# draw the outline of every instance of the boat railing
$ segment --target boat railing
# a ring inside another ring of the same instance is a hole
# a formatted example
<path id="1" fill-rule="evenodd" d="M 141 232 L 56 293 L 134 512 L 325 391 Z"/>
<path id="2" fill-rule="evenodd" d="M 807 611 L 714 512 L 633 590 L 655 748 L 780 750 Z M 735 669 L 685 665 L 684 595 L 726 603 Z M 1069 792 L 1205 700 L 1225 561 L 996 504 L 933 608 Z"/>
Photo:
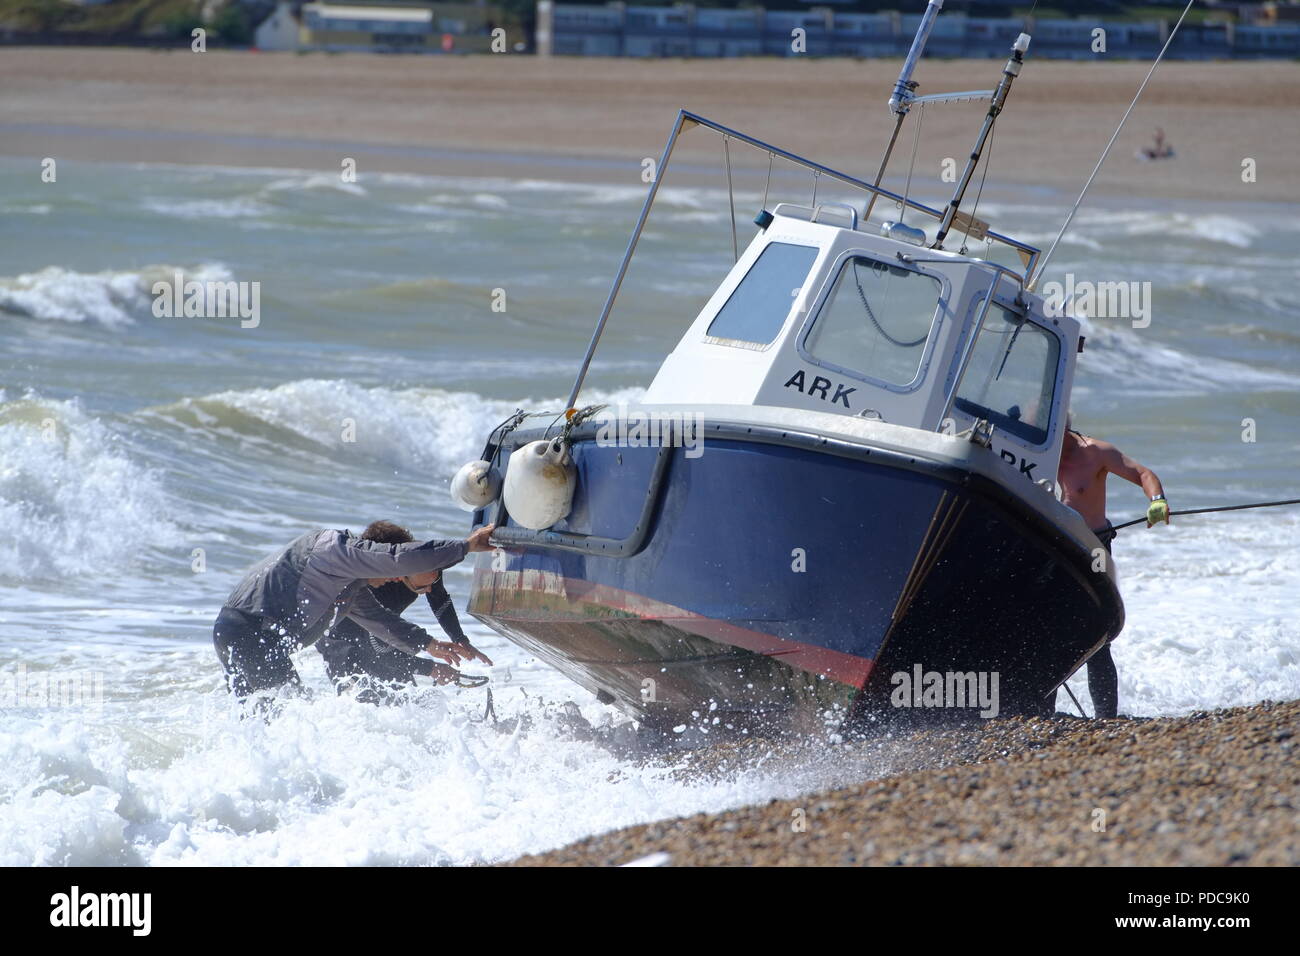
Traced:
<path id="1" fill-rule="evenodd" d="M 809 171 L 906 208 L 914 210 L 941 222 L 945 216 L 945 210 L 934 207 L 915 199 L 872 184 L 733 129 L 686 110 L 680 110 L 664 156 L 669 157 L 679 133 L 697 125 L 708 128 L 728 138 L 768 153 Z M 1025 275 L 1031 273 L 1041 250 L 1036 247 L 991 230 L 986 233 L 988 239 L 1006 246 L 1018 253 L 1025 266 Z M 661 163 L 659 169 L 661 175 L 665 165 Z"/>
<path id="2" fill-rule="evenodd" d="M 695 127 L 703 127 L 719 133 L 727 144 L 733 140 L 767 153 L 772 160 L 779 158 L 786 162 L 809 171 L 814 176 L 812 203 L 814 209 L 818 208 L 816 193 L 818 179 L 822 177 L 898 205 L 903 210 L 910 209 L 943 223 L 945 211 L 839 171 L 686 110 L 679 110 L 655 172 L 632 234 L 602 309 L 566 404 L 568 411 L 575 409 L 578 396 L 629 267 L 630 263 L 681 133 Z M 1038 248 L 988 229 L 982 237 L 1012 249 L 1018 254 L 1024 266 L 1023 276 L 1006 269 L 1022 283 L 1032 273 L 1041 252 Z M 735 227 L 734 196 L 731 195 L 733 240 Z M 727 150 L 729 191 L 731 179 L 730 154 Z M 826 207 L 844 204 L 823 202 Z M 856 227 L 857 214 L 855 208 L 853 219 Z"/>

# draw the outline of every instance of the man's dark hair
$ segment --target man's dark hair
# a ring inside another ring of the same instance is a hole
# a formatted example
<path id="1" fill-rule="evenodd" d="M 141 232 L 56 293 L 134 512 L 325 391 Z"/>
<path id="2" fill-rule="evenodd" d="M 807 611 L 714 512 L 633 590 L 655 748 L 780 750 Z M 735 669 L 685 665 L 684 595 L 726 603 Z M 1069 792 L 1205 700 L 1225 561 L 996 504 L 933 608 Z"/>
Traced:
<path id="1" fill-rule="evenodd" d="M 392 522 L 384 520 L 380 520 L 369 524 L 361 535 L 361 539 L 386 544 L 400 544 L 412 542 L 414 538 L 408 530 Z"/>

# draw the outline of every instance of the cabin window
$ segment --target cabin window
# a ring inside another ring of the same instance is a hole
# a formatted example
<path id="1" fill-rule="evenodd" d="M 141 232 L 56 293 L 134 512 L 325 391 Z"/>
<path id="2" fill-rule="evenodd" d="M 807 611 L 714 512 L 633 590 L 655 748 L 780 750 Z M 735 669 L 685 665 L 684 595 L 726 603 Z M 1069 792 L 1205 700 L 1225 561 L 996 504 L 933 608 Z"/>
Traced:
<path id="1" fill-rule="evenodd" d="M 803 346 L 812 358 L 896 386 L 908 386 L 916 379 L 934 321 L 942 286 L 938 279 L 918 272 L 857 256 L 846 261 Z"/>
<path id="2" fill-rule="evenodd" d="M 712 338 L 731 340 L 760 345 L 770 344 L 777 336 L 802 289 L 819 251 L 817 247 L 774 242 L 767 246 L 709 325 L 706 335 Z"/>
<path id="3" fill-rule="evenodd" d="M 990 309 L 958 391 L 954 406 L 968 415 L 989 420 L 993 425 L 1033 445 L 1043 445 L 1047 441 L 1060 353 L 1059 337 L 1012 311 L 994 303 Z"/>

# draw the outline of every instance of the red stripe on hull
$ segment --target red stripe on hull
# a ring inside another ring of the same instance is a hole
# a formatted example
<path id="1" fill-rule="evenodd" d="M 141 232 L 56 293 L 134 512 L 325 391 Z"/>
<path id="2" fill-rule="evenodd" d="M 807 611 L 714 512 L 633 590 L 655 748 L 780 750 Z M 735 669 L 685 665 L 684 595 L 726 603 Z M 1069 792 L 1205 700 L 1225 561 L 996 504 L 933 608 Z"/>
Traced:
<path id="1" fill-rule="evenodd" d="M 469 609 L 475 616 L 521 622 L 588 621 L 594 619 L 590 613 L 577 612 L 563 616 L 528 614 L 530 608 L 520 605 L 500 607 L 494 596 L 498 593 L 523 592 L 557 598 L 568 607 L 600 608 L 615 612 L 614 616 L 670 622 L 676 627 L 709 640 L 778 659 L 791 667 L 857 688 L 864 686 L 875 666 L 872 660 L 814 645 L 791 640 L 705 616 L 634 593 L 584 580 L 564 577 L 553 572 L 532 569 L 500 572 L 479 568 L 475 572 L 474 593 Z"/>

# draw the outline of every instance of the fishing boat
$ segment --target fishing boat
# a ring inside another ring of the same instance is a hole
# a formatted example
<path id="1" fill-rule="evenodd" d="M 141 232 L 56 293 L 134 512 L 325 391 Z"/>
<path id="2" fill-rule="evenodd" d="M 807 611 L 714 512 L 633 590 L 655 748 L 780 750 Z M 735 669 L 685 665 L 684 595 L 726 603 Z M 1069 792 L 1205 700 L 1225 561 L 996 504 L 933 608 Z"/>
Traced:
<path id="1" fill-rule="evenodd" d="M 1059 686 L 1122 628 L 1125 614 L 1113 570 L 1095 533 L 1059 499 L 1055 481 L 1078 354 L 1083 347 L 1079 324 L 1033 292 L 1042 253 L 960 210 L 982 152 L 1024 61 L 1030 38 L 1017 39 L 996 89 L 920 97 L 911 78 L 940 4 L 931 0 L 890 101 L 894 130 L 874 182 L 861 180 L 688 111 L 679 113 L 565 408 L 521 412 L 487 436 L 484 454 L 453 481 L 453 496 L 473 513 L 473 525 L 495 524 L 494 552 L 477 555 L 468 609 L 476 618 L 641 722 L 666 732 L 865 726 L 897 715 L 950 717 L 955 709 L 979 707 L 981 716 L 1051 712 Z M 700 127 L 810 174 L 814 195 L 763 204 L 754 236 L 662 364 L 639 405 L 580 406 L 582 385 L 680 134 Z M 880 186 L 902 122 L 919 104 L 961 100 L 988 102 L 987 114 L 949 205 L 938 209 Z M 944 247 L 959 234 L 977 237 L 1011 262 Z M 860 204 L 816 200 L 818 182 L 858 191 Z M 975 691 L 993 688 L 993 707 Z"/>

